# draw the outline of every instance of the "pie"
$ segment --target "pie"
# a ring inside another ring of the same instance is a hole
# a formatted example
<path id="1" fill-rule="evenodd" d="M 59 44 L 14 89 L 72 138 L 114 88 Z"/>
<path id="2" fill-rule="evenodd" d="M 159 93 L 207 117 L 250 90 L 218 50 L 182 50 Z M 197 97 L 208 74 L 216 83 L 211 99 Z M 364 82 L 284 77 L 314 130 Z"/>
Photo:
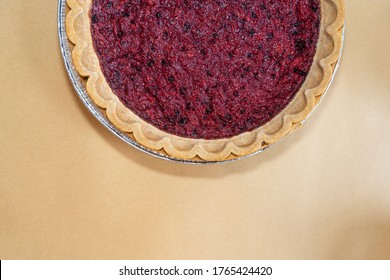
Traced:
<path id="1" fill-rule="evenodd" d="M 115 126 L 146 148 L 170 158 L 191 161 L 223 161 L 243 157 L 262 150 L 294 131 L 314 109 L 330 84 L 341 52 L 344 21 L 344 11 L 343 0 L 248 0 L 244 1 L 220 0 L 214 1 L 186 0 L 66 0 L 70 8 L 66 21 L 68 38 L 75 45 L 72 54 L 74 64 L 80 75 L 85 78 L 87 92 Z"/>

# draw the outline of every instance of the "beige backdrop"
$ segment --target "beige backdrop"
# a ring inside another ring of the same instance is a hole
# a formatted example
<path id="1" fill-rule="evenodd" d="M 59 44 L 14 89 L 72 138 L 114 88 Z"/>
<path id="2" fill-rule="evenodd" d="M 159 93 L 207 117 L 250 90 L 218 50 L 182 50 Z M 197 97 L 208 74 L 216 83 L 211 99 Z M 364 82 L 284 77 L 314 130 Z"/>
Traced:
<path id="1" fill-rule="evenodd" d="M 162 161 L 140 152 L 122 142 L 98 123 L 82 105 L 70 83 L 61 58 L 57 34 L 57 0 L 0 0 L 0 89 L 1 97 L 0 124 L 0 259 L 259 259 L 390 259 L 390 0 L 346 0 L 347 24 L 345 50 L 340 70 L 328 94 L 316 111 L 299 131 L 261 154 L 230 164 L 210 166 L 189 166 Z"/>

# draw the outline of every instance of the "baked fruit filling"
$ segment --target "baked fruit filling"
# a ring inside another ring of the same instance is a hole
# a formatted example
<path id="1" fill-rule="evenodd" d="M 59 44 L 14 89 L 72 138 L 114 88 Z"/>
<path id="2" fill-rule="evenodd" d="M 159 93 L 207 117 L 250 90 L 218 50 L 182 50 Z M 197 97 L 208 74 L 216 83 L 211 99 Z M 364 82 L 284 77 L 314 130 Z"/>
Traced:
<path id="1" fill-rule="evenodd" d="M 222 0 L 218 1 L 196 0 L 93 0 L 90 15 L 93 44 L 99 59 L 102 71 L 110 87 L 124 105 L 144 120 L 156 127 L 171 134 L 189 138 L 217 139 L 231 137 L 257 128 L 268 122 L 287 106 L 304 82 L 312 64 L 318 41 L 321 15 L 320 0 L 250 0 L 244 1 Z"/>

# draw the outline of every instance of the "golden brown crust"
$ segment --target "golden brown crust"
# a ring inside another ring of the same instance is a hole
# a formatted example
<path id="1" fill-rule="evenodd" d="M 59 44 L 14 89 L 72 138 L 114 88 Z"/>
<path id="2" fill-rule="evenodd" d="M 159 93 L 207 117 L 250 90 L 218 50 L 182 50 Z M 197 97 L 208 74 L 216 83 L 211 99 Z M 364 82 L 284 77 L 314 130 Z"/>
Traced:
<path id="1" fill-rule="evenodd" d="M 96 104 L 106 111 L 107 116 L 115 126 L 132 137 L 142 145 L 157 152 L 179 159 L 201 161 L 221 161 L 246 156 L 263 149 L 281 139 L 296 129 L 313 111 L 328 87 L 340 55 L 342 44 L 342 32 L 344 24 L 344 5 L 343 0 L 321 0 L 322 19 L 319 42 L 313 64 L 305 82 L 290 104 L 279 114 L 267 124 L 251 132 L 247 132 L 231 138 L 215 140 L 193 139 L 185 138 L 173 135 L 160 130 L 141 119 L 121 103 L 108 85 L 100 68 L 99 61 L 93 47 L 90 26 L 89 12 L 92 0 L 66 0 L 70 8 L 66 21 L 66 27 L 69 40 L 75 45 L 72 54 L 74 64 L 80 75 L 86 78 L 86 90 Z"/>

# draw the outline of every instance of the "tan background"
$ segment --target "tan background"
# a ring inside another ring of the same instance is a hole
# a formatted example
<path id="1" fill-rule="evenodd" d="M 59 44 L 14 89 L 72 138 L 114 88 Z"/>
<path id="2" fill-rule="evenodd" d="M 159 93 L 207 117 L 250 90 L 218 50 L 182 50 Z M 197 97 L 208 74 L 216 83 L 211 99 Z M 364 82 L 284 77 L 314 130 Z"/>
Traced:
<path id="1" fill-rule="evenodd" d="M 327 96 L 303 128 L 263 153 L 235 163 L 212 166 L 189 166 L 162 161 L 135 150 L 118 139 L 97 122 L 83 106 L 70 83 L 61 58 L 57 34 L 57 0 L 0 0 L 0 89 L 1 97 L 0 124 L 0 259 L 82 259 L 87 258 L 110 259 L 210 259 L 299 259 L 390 258 L 390 0 L 346 0 L 347 24 L 345 51 L 340 70 Z"/>

